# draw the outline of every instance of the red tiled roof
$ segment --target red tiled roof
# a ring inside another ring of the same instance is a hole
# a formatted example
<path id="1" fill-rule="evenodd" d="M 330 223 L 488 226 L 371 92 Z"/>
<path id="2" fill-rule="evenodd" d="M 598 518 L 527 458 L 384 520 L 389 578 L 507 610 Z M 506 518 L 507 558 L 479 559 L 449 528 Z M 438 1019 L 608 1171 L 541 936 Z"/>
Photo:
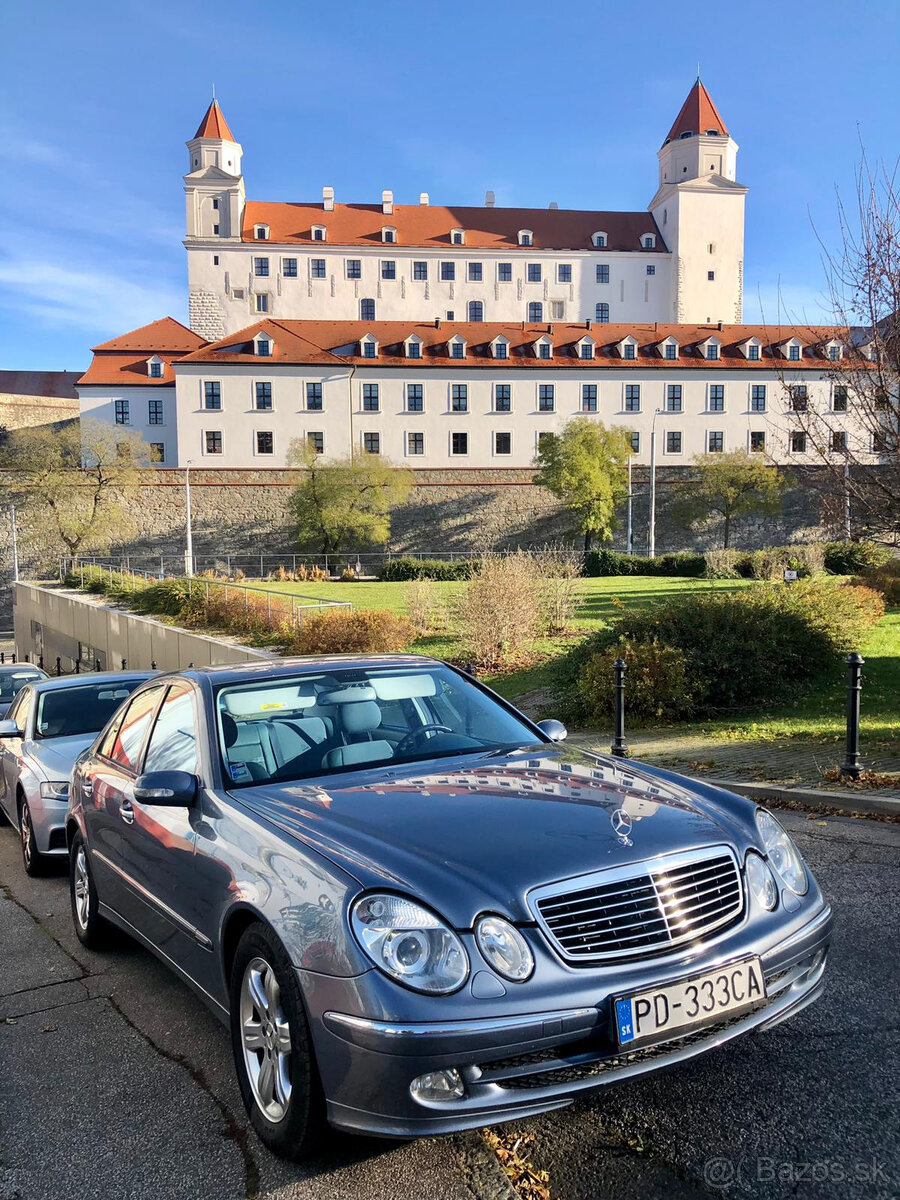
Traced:
<path id="1" fill-rule="evenodd" d="M 207 345 L 180 360 L 185 363 L 260 363 L 250 343 L 256 334 L 264 331 L 272 340 L 274 350 L 268 361 L 277 364 L 349 363 L 367 366 L 415 362 L 418 366 L 548 366 L 548 360 L 536 359 L 532 347 L 537 340 L 547 334 L 554 345 L 553 367 L 658 367 L 667 370 L 695 367 L 773 369 L 773 348 L 795 335 L 811 352 L 808 358 L 790 364 L 790 369 L 821 369 L 825 360 L 820 347 L 835 331 L 830 327 L 798 327 L 751 325 L 697 325 L 623 323 L 619 324 L 551 323 L 489 323 L 443 322 L 438 329 L 433 322 L 395 321 L 280 321 L 264 319 L 227 338 Z M 615 349 L 619 342 L 631 334 L 640 345 L 635 360 L 621 359 Z M 754 335 L 764 345 L 760 360 L 746 360 L 738 347 Z M 358 342 L 370 332 L 380 344 L 377 359 L 360 357 Z M 421 360 L 406 359 L 402 343 L 413 333 L 423 341 Z M 680 345 L 678 360 L 663 360 L 656 347 L 671 335 Z M 696 348 L 712 336 L 721 343 L 720 358 L 707 361 Z M 595 359 L 577 359 L 574 345 L 587 335 L 595 341 Z M 448 342 L 458 334 L 468 343 L 466 360 L 450 359 Z M 500 334 L 510 342 L 508 359 L 493 359 L 489 344 Z"/>
<path id="2" fill-rule="evenodd" d="M 170 316 L 151 323 L 93 347 L 92 352 L 141 350 L 148 353 L 161 352 L 187 353 L 197 349 L 206 343 L 204 339 Z"/>
<path id="3" fill-rule="evenodd" d="M 328 243 L 340 245 L 382 245 L 382 227 L 389 226 L 397 230 L 397 246 L 451 247 L 451 229 L 465 230 L 465 248 L 511 251 L 589 249 L 594 232 L 606 232 L 609 250 L 641 251 L 640 239 L 643 234 L 655 233 L 658 251 L 667 249 L 652 216 L 646 212 L 616 212 L 552 209 L 533 209 L 410 205 L 394 205 L 392 214 L 384 214 L 381 205 L 335 204 L 333 211 L 326 211 L 321 204 L 248 201 L 244 208 L 242 241 L 254 241 L 254 225 L 262 223 L 270 226 L 269 240 L 276 243 L 310 242 L 312 225 L 325 225 Z M 525 229 L 533 232 L 532 247 L 518 246 L 518 231 Z"/>
<path id="4" fill-rule="evenodd" d="M 0 371 L 0 394 L 30 396 L 41 398 L 59 398 L 77 400 L 75 385 L 80 372 L 54 371 L 5 371 Z"/>
<path id="5" fill-rule="evenodd" d="M 723 120 L 703 83 L 698 78 L 688 95 L 677 117 L 666 138 L 666 142 L 677 139 L 684 133 L 702 134 L 712 130 L 722 135 L 728 135 L 728 130 Z"/>
<path id="6" fill-rule="evenodd" d="M 76 381 L 78 385 L 121 386 L 174 386 L 175 378 L 171 363 L 183 356 L 206 345 L 206 340 L 171 317 L 166 317 L 92 348 L 94 357 L 88 370 Z M 162 377 L 154 378 L 148 374 L 147 361 L 155 355 L 164 362 Z"/>
<path id="7" fill-rule="evenodd" d="M 216 99 L 213 99 L 208 108 L 193 138 L 209 138 L 236 141 L 225 119 Z"/>

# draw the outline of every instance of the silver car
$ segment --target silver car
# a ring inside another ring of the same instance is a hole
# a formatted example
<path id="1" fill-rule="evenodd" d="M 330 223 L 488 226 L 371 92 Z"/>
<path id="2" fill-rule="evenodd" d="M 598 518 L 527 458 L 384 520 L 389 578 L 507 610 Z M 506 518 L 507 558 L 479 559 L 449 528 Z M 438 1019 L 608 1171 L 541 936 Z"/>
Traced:
<path id="1" fill-rule="evenodd" d="M 5 717 L 17 694 L 25 684 L 49 677 L 43 669 L 27 663 L 0 664 L 0 719 Z"/>
<path id="2" fill-rule="evenodd" d="M 25 871 L 32 876 L 44 873 L 49 858 L 66 856 L 65 820 L 71 776 L 75 760 L 134 689 L 149 676 L 150 672 L 108 673 L 50 678 L 31 667 L 32 680 L 19 687 L 4 719 L 0 721 L 0 811 L 19 829 Z"/>

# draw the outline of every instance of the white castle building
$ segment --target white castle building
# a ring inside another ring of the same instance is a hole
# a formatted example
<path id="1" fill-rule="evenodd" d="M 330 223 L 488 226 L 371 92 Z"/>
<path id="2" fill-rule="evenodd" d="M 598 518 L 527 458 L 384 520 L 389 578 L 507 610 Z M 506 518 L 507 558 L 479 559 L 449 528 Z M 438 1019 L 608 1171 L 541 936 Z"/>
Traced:
<path id="1" fill-rule="evenodd" d="M 214 99 L 188 146 L 189 172 L 185 178 L 190 327 L 210 341 L 229 336 L 261 315 L 290 320 L 434 320 L 476 322 L 549 321 L 741 323 L 745 187 L 736 181 L 737 146 L 702 82 L 697 79 L 659 151 L 659 187 L 646 212 L 624 212 L 541 209 L 498 208 L 490 191 L 483 207 L 436 206 L 423 191 L 416 205 L 397 204 L 388 189 L 377 204 L 338 203 L 332 187 L 324 186 L 320 203 L 246 201 L 242 150 Z"/>

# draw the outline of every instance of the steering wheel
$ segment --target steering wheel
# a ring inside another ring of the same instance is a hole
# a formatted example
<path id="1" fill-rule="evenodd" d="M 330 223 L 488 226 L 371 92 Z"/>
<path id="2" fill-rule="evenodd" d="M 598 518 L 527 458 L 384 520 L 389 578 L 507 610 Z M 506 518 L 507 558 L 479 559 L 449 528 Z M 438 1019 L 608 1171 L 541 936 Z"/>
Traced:
<path id="1" fill-rule="evenodd" d="M 449 727 L 443 724 L 434 723 L 430 723 L 421 726 L 417 729 L 410 732 L 402 738 L 395 748 L 395 756 L 400 756 L 415 745 L 425 734 L 432 732 L 454 733 L 454 731 Z"/>

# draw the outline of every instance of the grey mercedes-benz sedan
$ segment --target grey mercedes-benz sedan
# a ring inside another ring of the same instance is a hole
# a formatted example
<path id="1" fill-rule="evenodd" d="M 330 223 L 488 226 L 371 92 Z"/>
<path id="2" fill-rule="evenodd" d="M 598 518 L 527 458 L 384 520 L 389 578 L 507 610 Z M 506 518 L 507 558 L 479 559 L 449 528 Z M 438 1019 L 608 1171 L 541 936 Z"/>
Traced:
<path id="1" fill-rule="evenodd" d="M 558 722 L 533 723 L 470 677 L 444 664 L 414 655 L 285 660 L 281 663 L 193 670 L 149 680 L 124 704 L 75 769 L 67 823 L 73 918 L 81 941 L 99 947 L 113 923 L 141 940 L 197 991 L 230 1028 L 240 1086 L 253 1125 L 272 1150 L 296 1158 L 310 1151 L 323 1121 L 356 1132 L 406 1137 L 460 1130 L 562 1107 L 586 1091 L 701 1054 L 749 1030 L 770 1027 L 812 1002 L 821 993 L 832 913 L 790 837 L 768 811 L 725 790 L 635 763 L 567 749 Z"/>

